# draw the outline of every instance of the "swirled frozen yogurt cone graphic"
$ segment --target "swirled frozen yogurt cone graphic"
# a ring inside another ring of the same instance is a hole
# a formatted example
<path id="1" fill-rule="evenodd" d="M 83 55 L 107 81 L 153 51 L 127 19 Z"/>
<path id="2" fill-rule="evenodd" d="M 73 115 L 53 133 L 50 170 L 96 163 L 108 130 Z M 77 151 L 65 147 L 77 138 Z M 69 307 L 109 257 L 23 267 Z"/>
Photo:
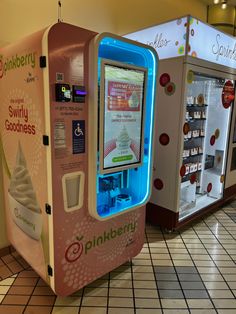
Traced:
<path id="1" fill-rule="evenodd" d="M 27 234 L 31 237 L 38 240 L 40 237 L 42 229 L 42 213 L 37 201 L 36 196 L 28 169 L 27 170 L 27 165 L 22 149 L 21 145 L 19 142 L 16 160 L 16 165 L 13 171 L 10 182 L 9 193 L 9 200 L 10 208 L 14 222 Z"/>
<path id="2" fill-rule="evenodd" d="M 138 95 L 136 91 L 134 91 L 131 95 L 128 101 L 129 105 L 129 107 L 134 108 L 138 107 L 139 105 L 139 99 Z"/>
<path id="3" fill-rule="evenodd" d="M 130 146 L 131 140 L 127 131 L 126 127 L 124 125 L 120 132 L 117 138 L 116 145 L 117 148 L 121 150 L 126 149 L 128 149 Z"/>

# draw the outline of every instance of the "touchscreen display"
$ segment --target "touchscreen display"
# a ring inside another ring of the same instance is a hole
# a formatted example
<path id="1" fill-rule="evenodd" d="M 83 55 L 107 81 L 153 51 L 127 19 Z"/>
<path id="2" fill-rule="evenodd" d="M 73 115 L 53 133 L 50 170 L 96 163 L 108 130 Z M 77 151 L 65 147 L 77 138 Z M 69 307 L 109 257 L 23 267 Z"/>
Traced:
<path id="1" fill-rule="evenodd" d="M 144 98 L 145 77 L 146 73 L 145 70 L 120 66 L 111 64 L 104 64 L 104 87 L 103 100 L 104 104 L 103 117 L 103 169 L 111 169 L 115 167 L 131 166 L 141 164 L 142 146 Z"/>

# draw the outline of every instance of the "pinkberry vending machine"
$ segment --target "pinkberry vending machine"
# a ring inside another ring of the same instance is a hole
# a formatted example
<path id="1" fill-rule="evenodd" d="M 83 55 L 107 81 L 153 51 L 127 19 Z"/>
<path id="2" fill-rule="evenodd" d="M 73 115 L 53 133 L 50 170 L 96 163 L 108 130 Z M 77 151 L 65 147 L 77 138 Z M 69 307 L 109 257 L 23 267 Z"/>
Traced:
<path id="1" fill-rule="evenodd" d="M 144 241 L 145 215 L 145 205 L 149 198 L 152 166 L 152 146 L 157 57 L 153 48 L 107 33 L 99 35 L 89 30 L 63 23 L 58 23 L 46 29 L 38 32 L 14 44 L 0 50 L 0 100 L 1 152 L 3 162 L 6 222 L 9 241 L 27 261 L 58 295 L 65 296 L 70 294 L 129 260 L 140 252 Z"/>

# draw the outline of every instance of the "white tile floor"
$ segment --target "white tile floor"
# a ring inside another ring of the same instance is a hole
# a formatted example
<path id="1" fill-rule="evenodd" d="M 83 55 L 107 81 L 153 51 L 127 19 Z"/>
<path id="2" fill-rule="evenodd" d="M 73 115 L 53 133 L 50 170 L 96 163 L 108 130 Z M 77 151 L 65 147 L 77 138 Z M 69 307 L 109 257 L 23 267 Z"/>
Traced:
<path id="1" fill-rule="evenodd" d="M 236 314 L 236 204 L 236 200 L 228 205 L 175 233 L 167 234 L 155 226 L 147 225 L 146 230 L 146 239 L 145 244 L 140 254 L 133 259 L 131 263 L 123 265 L 69 297 L 65 298 L 56 297 L 52 292 L 27 265 L 22 266 L 21 272 L 11 271 L 16 274 L 0 282 L 0 314 L 101 314 L 160 314 L 185 314 L 189 313 L 198 314 L 209 314 L 213 313 L 224 314 Z M 9 263 L 22 265 L 22 259 L 15 253 L 1 258 L 0 271 L 1 276 L 1 268 L 6 273 Z"/>

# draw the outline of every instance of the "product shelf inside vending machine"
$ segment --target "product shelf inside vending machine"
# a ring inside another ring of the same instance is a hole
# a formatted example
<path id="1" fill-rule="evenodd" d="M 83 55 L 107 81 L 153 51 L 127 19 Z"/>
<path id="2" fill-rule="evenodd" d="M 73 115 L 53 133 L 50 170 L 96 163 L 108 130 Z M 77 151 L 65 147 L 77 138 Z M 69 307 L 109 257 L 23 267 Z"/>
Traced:
<path id="1" fill-rule="evenodd" d="M 222 178 L 224 174 L 225 160 L 225 155 L 228 133 L 228 127 L 230 119 L 230 108 L 227 112 L 222 103 L 224 87 L 229 80 L 218 78 L 195 72 L 193 82 L 187 85 L 185 118 L 185 122 L 188 126 L 188 131 L 186 135 L 184 133 L 182 163 L 186 172 L 182 174 L 180 188 L 179 215 L 179 220 L 183 219 L 218 200 L 222 197 L 223 189 L 223 182 Z"/>

